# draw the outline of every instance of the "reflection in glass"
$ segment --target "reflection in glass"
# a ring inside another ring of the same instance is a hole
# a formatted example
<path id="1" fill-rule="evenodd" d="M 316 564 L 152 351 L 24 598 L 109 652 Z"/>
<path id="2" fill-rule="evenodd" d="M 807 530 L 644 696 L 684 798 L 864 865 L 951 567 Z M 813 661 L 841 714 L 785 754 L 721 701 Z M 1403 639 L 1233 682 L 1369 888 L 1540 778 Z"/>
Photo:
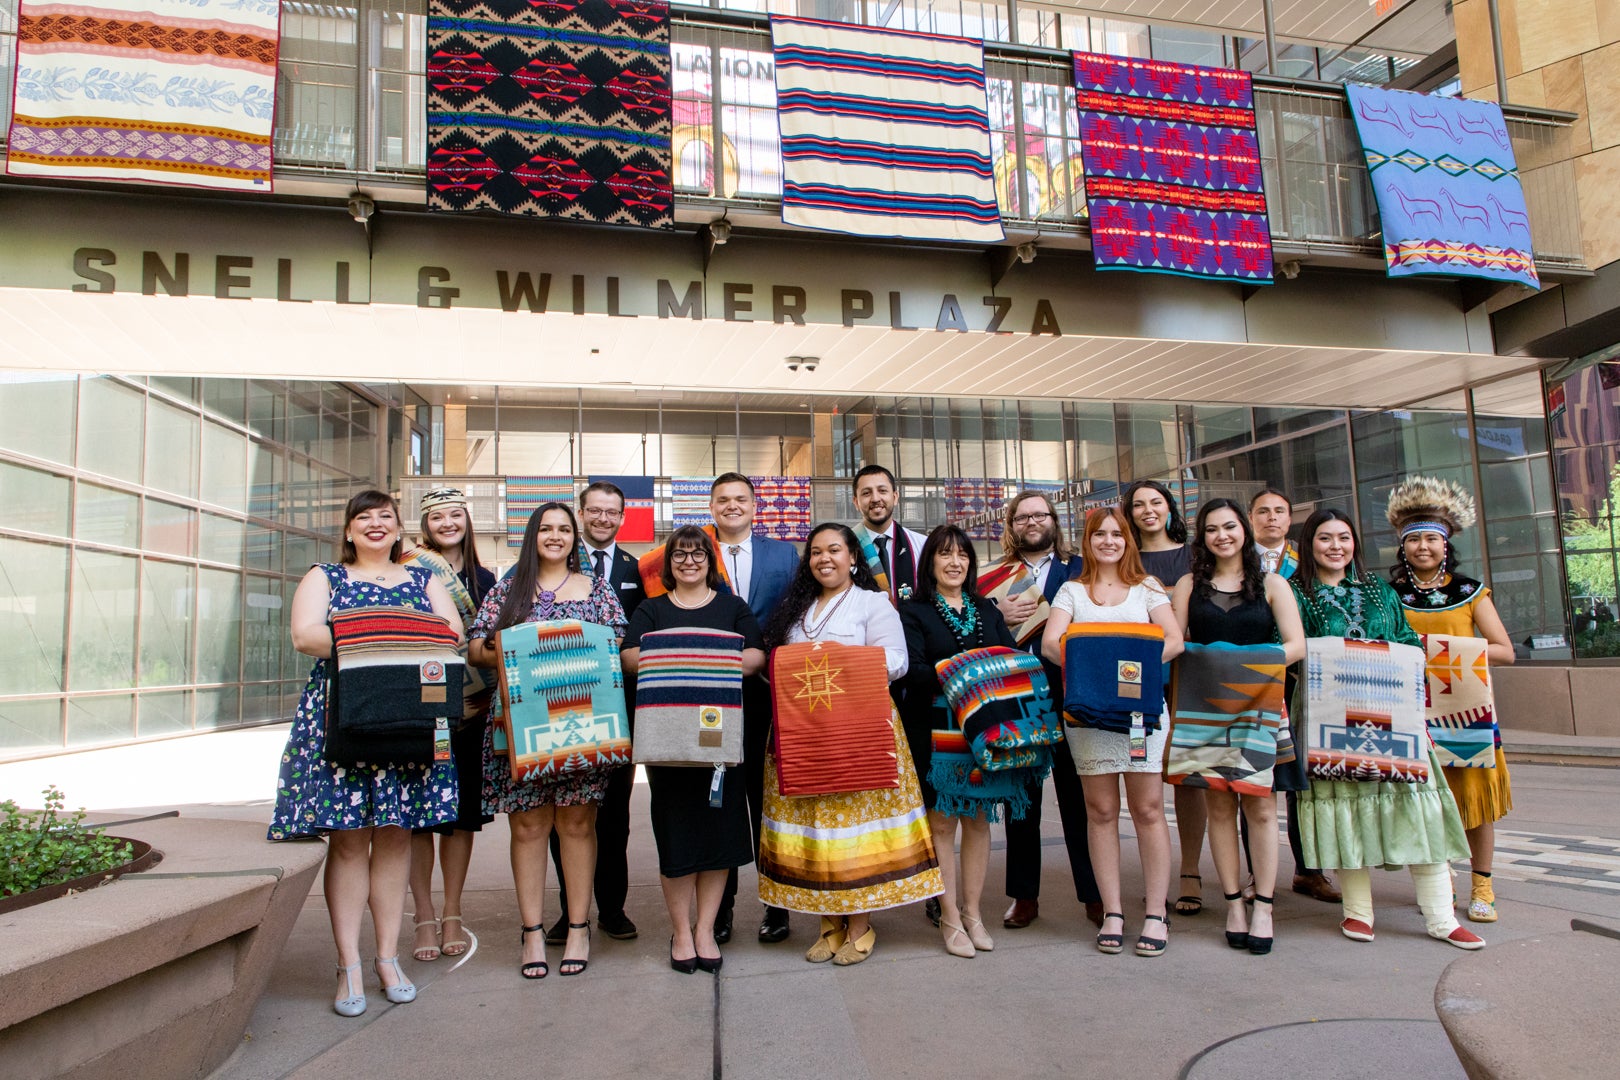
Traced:
<path id="1" fill-rule="evenodd" d="M 141 738 L 190 731 L 192 727 L 190 713 L 191 691 L 142 694 L 138 702 L 137 736 Z"/>
<path id="2" fill-rule="evenodd" d="M 81 383 L 79 467 L 107 476 L 133 483 L 140 483 L 144 441 L 145 394 L 110 377 L 87 377 Z"/>
<path id="3" fill-rule="evenodd" d="M 147 559 L 143 564 L 139 662 L 141 686 L 179 685 L 193 681 L 190 662 L 194 603 L 194 569 L 187 565 Z"/>
<path id="4" fill-rule="evenodd" d="M 0 490 L 5 493 L 7 524 L 20 530 L 64 537 L 68 535 L 71 484 L 66 478 L 0 461 Z"/>
<path id="5" fill-rule="evenodd" d="M 18 701 L 0 701 L 0 751 L 60 747 L 62 743 L 62 698 L 49 698 Z"/>
<path id="6" fill-rule="evenodd" d="M 63 685 L 63 655 L 68 551 L 67 547 L 0 537 L 0 637 L 7 645 L 0 653 L 0 694 L 27 694 L 60 691 Z"/>
<path id="7" fill-rule="evenodd" d="M 104 695 L 69 697 L 67 709 L 67 742 L 68 746 L 89 745 L 126 740 L 133 736 L 133 695 L 127 694 Z"/>
<path id="8" fill-rule="evenodd" d="M 69 465 L 73 463 L 77 379 L 73 376 L 0 373 L 0 416 L 5 416 L 5 423 L 0 425 L 0 447 L 45 460 Z"/>
<path id="9" fill-rule="evenodd" d="M 72 585 L 69 690 L 115 689 L 134 686 L 134 649 L 138 592 L 136 585 L 137 560 L 132 557 L 80 549 L 75 552 Z"/>

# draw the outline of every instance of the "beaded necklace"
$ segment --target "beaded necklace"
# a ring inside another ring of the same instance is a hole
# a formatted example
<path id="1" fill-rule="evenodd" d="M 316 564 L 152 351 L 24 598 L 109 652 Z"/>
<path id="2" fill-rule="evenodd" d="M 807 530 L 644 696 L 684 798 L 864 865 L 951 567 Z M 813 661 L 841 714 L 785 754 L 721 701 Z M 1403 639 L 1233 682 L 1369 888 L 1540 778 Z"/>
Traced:
<path id="1" fill-rule="evenodd" d="M 853 590 L 853 584 L 846 586 L 832 601 L 825 606 L 822 618 L 812 627 L 809 621 L 812 609 L 807 609 L 800 621 L 801 628 L 808 640 L 816 641 L 834 616 L 839 607 Z"/>
<path id="2" fill-rule="evenodd" d="M 959 645 L 966 648 L 969 642 L 977 639 L 980 625 L 977 607 L 967 596 L 963 596 L 963 613 L 958 615 L 941 594 L 936 592 L 934 596 L 934 603 L 936 608 L 956 639 Z"/>
<path id="3" fill-rule="evenodd" d="M 1338 612 L 1345 620 L 1344 638 L 1357 640 L 1366 638 L 1365 619 L 1365 596 L 1359 576 L 1347 576 L 1339 585 L 1325 586 L 1318 583 L 1307 598 L 1307 602 L 1313 607 L 1317 621 L 1324 626 L 1328 623 L 1323 608 L 1329 607 Z"/>

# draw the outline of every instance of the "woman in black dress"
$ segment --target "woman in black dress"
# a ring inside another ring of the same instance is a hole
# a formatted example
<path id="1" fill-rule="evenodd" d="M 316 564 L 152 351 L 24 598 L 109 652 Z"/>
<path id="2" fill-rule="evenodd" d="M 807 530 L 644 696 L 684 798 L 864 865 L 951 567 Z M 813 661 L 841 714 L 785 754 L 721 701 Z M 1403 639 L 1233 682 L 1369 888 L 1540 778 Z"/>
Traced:
<path id="1" fill-rule="evenodd" d="M 1224 643 L 1239 646 L 1281 644 L 1288 664 L 1304 659 L 1305 636 L 1292 591 L 1279 575 L 1263 573 L 1249 520 L 1238 502 L 1219 497 L 1201 505 L 1191 541 L 1191 571 L 1176 583 L 1171 602 L 1188 642 L 1200 644 Z M 1226 936 L 1229 944 L 1260 956 L 1270 952 L 1272 944 L 1272 906 L 1278 860 L 1278 836 L 1275 793 L 1262 796 L 1210 789 L 1205 794 L 1209 817 L 1209 842 L 1227 904 Z M 1248 825 L 1255 906 L 1251 925 L 1240 886 L 1238 813 L 1240 806 Z M 1303 770 L 1297 762 L 1273 768 L 1273 791 L 1303 788 Z"/>
<path id="2" fill-rule="evenodd" d="M 899 684 L 903 691 L 900 714 L 918 776 L 944 884 L 939 923 L 948 953 L 967 959 L 994 946 L 981 918 L 980 902 L 989 860 L 991 821 L 997 817 L 997 800 L 953 795 L 940 805 L 940 796 L 928 779 L 932 761 L 932 731 L 952 727 L 935 664 L 967 650 L 996 646 L 1018 648 L 996 604 L 978 595 L 976 556 L 970 539 L 958 526 L 941 525 L 932 531 L 919 554 L 916 593 L 898 607 L 910 657 L 907 672 Z M 960 869 L 955 853 L 958 825 L 962 831 Z"/>
<path id="3" fill-rule="evenodd" d="M 729 767 L 723 773 L 721 806 L 710 805 L 711 769 L 655 765 L 646 767 L 651 799 L 650 816 L 659 857 L 661 885 L 673 928 L 670 956 L 671 968 L 682 973 L 717 972 L 723 964 L 714 929 L 729 872 L 754 860 L 743 770 Z M 661 578 L 668 594 L 643 601 L 629 621 L 620 656 L 626 673 L 637 672 L 642 637 L 651 631 L 698 628 L 741 634 L 744 640 L 743 676 L 759 673 L 765 661 L 760 627 L 747 602 L 725 590 L 708 536 L 696 526 L 682 526 L 669 537 Z"/>

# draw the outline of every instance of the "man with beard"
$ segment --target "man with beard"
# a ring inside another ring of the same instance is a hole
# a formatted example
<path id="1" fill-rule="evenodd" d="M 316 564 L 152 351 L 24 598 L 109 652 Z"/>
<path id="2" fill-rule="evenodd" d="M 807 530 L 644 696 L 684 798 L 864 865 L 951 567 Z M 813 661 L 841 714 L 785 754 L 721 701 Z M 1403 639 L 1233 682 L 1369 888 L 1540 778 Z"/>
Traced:
<path id="1" fill-rule="evenodd" d="M 870 464 L 858 470 L 853 483 L 853 502 L 862 519 L 854 530 L 862 546 L 861 556 L 881 589 L 888 592 L 892 604 L 910 596 L 916 582 L 916 560 L 927 538 L 922 534 L 904 528 L 892 518 L 899 498 L 894 475 L 882 465 Z"/>
<path id="2" fill-rule="evenodd" d="M 1050 602 L 1064 582 L 1080 572 L 1082 559 L 1068 550 L 1053 503 L 1045 493 L 1023 490 L 1008 503 L 1004 512 L 1003 561 L 979 575 L 979 592 L 996 603 L 1021 648 L 1039 655 Z M 1085 801 L 1078 774 L 1065 745 L 1052 748 L 1052 774 L 1076 896 L 1085 907 L 1088 919 L 1100 927 L 1104 910 L 1089 855 Z M 1031 810 L 1022 820 L 1006 819 L 1006 891 L 1012 902 L 1003 919 L 1005 928 L 1024 928 L 1037 918 L 1041 870 L 1041 810 L 1043 790 L 1032 791 Z M 1061 700 L 1063 682 L 1061 669 L 1042 659 L 1054 697 Z"/>

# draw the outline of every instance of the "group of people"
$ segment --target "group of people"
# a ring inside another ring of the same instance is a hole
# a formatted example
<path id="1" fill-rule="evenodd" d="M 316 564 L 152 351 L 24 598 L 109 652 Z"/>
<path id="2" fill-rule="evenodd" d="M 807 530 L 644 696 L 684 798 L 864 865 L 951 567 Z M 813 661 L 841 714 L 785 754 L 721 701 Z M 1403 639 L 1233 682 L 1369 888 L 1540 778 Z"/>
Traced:
<path id="1" fill-rule="evenodd" d="M 955 655 L 992 646 L 1034 654 L 1061 709 L 1065 637 L 1076 624 L 1151 624 L 1167 666 L 1190 644 L 1276 645 L 1293 671 L 1315 636 L 1417 643 L 1420 632 L 1484 637 L 1492 664 L 1512 663 L 1512 647 L 1483 585 L 1458 573 L 1453 537 L 1473 521 L 1472 499 L 1455 486 L 1418 478 L 1396 489 L 1389 506 L 1401 553 L 1387 580 L 1367 567 L 1353 521 L 1339 509 L 1316 510 L 1292 543 L 1292 501 L 1268 486 L 1244 505 L 1223 497 L 1202 502 L 1190 531 L 1166 485 L 1134 482 L 1118 504 L 1091 510 L 1072 549 L 1049 496 L 1025 490 L 1005 504 L 999 561 L 981 570 L 972 538 L 952 524 L 921 535 L 897 522 L 898 488 L 889 470 L 869 464 L 852 481 L 857 525 L 818 524 L 802 548 L 754 534 L 754 485 L 736 472 L 712 482 L 709 526 L 683 526 L 641 562 L 616 544 L 625 498 L 611 483 L 592 483 L 573 504 L 548 502 L 531 515 L 514 568 L 500 582 L 479 563 L 465 497 L 456 489 L 437 489 L 423 499 L 419 543 L 410 545 L 392 497 L 364 491 L 346 507 L 341 562 L 314 567 L 299 586 L 291 612 L 294 647 L 317 658 L 283 757 L 270 839 L 327 836 L 326 892 L 338 955 L 337 1012 L 364 1012 L 359 933 L 367 904 L 374 918 L 377 978 L 390 1002 L 415 996 L 396 956 L 407 884 L 415 902 L 413 955 L 420 962 L 467 952 L 461 897 L 475 834 L 498 813 L 508 815 L 524 978 L 549 975 L 548 945 L 563 945 L 558 974 L 579 975 L 590 963 L 592 893 L 600 931 L 620 939 L 639 933 L 625 912 L 631 771 L 627 766 L 519 782 L 495 745 L 487 689 L 471 698 L 448 759 L 428 766 L 338 765 L 323 758 L 331 612 L 386 603 L 435 612 L 464 637 L 473 671 L 496 666 L 498 633 L 521 623 L 570 618 L 609 627 L 617 637 L 630 713 L 643 637 L 655 631 L 700 627 L 742 637 L 743 763 L 723 771 L 649 764 L 650 816 L 671 930 L 669 965 L 678 972 L 718 971 L 735 922 L 739 867 L 757 861 L 761 943 L 786 941 L 792 911 L 820 917 L 806 960 L 845 966 L 866 960 L 877 944 L 873 913 L 922 902 L 950 954 L 966 958 L 994 947 L 982 908 L 993 822 L 1006 828 L 1006 929 L 1021 929 L 1039 917 L 1043 769 L 979 788 L 943 783 L 936 736 L 954 724 L 936 668 Z M 1468 919 L 1493 922 L 1492 825 L 1512 805 L 1505 760 L 1486 770 L 1433 766 L 1423 784 L 1312 779 L 1286 721 L 1276 728 L 1271 788 L 1258 794 L 1181 784 L 1173 788 L 1181 853 L 1178 915 L 1203 909 L 1199 865 L 1206 832 L 1226 905 L 1226 941 L 1259 956 L 1271 951 L 1278 856 L 1276 792 L 1286 793 L 1296 893 L 1343 904 L 1342 933 L 1357 942 L 1374 939 L 1370 867 L 1409 867 L 1429 934 L 1465 949 L 1485 944 L 1455 919 L 1449 861 L 1469 857 L 1474 875 Z M 1067 719 L 1049 762 L 1073 884 L 1105 954 L 1125 950 L 1119 823 L 1122 787 L 1145 881 L 1145 910 L 1134 952 L 1160 956 L 1170 942 L 1172 856 L 1164 793 L 1170 706 L 1157 722 L 1116 731 Z M 766 674 L 773 650 L 802 641 L 881 647 L 891 691 L 897 787 L 788 798 L 781 793 L 771 744 L 772 690 Z M 556 860 L 564 914 L 548 929 L 542 921 L 549 845 Z M 434 856 L 443 871 L 443 906 L 433 908 Z"/>

